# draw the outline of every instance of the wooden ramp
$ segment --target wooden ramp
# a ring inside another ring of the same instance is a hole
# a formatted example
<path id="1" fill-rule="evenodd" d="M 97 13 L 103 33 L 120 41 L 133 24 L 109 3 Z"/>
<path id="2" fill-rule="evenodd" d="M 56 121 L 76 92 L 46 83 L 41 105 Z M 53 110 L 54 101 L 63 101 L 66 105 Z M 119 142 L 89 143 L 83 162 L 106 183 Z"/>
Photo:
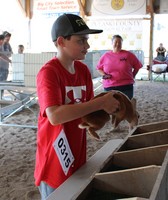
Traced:
<path id="1" fill-rule="evenodd" d="M 113 140 L 106 144 L 82 167 L 49 196 L 47 200 L 64 200 L 62 199 L 71 200 L 122 200 L 168 200 L 168 188 L 167 190 L 168 182 L 168 130 L 168 121 L 164 121 L 162 122 L 152 123 L 139 126 L 135 129 L 121 142 Z"/>

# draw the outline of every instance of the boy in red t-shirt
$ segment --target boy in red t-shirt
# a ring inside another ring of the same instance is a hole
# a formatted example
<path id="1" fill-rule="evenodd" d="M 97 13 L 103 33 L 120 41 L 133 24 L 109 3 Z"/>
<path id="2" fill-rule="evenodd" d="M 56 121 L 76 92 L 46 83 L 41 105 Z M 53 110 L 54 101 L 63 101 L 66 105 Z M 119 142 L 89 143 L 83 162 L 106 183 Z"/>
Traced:
<path id="1" fill-rule="evenodd" d="M 36 154 L 35 179 L 35 183 L 39 188 L 41 194 L 42 200 L 46 199 L 48 195 L 58 187 L 81 166 L 86 162 L 86 131 L 77 127 L 81 122 L 80 118 L 89 113 L 102 109 L 109 113 L 114 113 L 119 106 L 119 102 L 113 97 L 114 92 L 108 93 L 108 94 L 90 101 L 93 96 L 93 88 L 91 75 L 86 65 L 79 61 L 84 59 L 88 49 L 89 49 L 88 38 L 88 34 L 100 33 L 103 30 L 98 30 L 90 29 L 79 16 L 71 14 L 63 14 L 54 22 L 51 33 L 53 41 L 58 50 L 57 56 L 53 58 L 42 67 L 37 76 L 37 92 L 39 101 L 40 109 L 38 120 L 37 149 Z"/>

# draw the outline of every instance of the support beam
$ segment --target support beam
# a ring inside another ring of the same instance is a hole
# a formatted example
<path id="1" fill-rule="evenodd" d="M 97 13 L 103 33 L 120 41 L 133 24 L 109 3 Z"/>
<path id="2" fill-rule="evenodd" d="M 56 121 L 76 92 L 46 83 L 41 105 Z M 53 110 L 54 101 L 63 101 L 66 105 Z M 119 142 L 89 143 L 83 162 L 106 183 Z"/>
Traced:
<path id="1" fill-rule="evenodd" d="M 149 53 L 149 65 L 152 66 L 153 58 L 153 35 L 154 19 L 154 13 L 153 4 L 153 0 L 149 0 L 150 14 L 151 18 L 150 16 L 150 38 Z M 152 68 L 150 67 L 148 76 L 149 80 L 152 80 L 152 70 L 151 72 Z"/>

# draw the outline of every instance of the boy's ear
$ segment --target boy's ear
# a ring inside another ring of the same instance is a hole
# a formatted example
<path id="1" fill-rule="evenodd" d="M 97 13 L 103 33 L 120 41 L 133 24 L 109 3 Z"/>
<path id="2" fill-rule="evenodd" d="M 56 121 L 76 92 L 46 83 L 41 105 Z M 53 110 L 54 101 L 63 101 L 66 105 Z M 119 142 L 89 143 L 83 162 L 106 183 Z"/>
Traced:
<path id="1" fill-rule="evenodd" d="M 57 45 L 62 46 L 64 46 L 64 43 L 65 39 L 61 36 L 60 35 L 57 39 Z"/>

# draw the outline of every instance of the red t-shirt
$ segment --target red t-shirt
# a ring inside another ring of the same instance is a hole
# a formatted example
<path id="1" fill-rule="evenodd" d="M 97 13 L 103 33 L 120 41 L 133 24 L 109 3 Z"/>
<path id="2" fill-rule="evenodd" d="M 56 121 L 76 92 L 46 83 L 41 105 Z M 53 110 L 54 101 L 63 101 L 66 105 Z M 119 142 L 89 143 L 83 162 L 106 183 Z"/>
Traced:
<path id="1" fill-rule="evenodd" d="M 61 184 L 81 166 L 86 162 L 86 130 L 80 129 L 77 127 L 80 122 L 80 118 L 61 125 L 53 126 L 49 122 L 45 112 L 46 108 L 52 106 L 57 105 L 72 104 L 85 102 L 90 100 L 93 96 L 93 87 L 92 82 L 91 75 L 86 65 L 79 61 L 74 61 L 75 74 L 70 73 L 62 66 L 57 58 L 53 58 L 47 63 L 42 67 L 37 76 L 37 89 L 38 99 L 40 107 L 40 111 L 38 119 L 37 147 L 36 156 L 36 162 L 34 175 L 35 177 L 35 183 L 38 187 L 41 181 L 45 181 L 49 185 L 54 188 L 56 188 Z M 75 159 L 73 164 L 70 168 L 67 175 L 65 175 L 62 169 L 55 151 L 53 147 L 53 144 L 62 129 L 63 129 L 67 138 L 70 148 Z"/>

